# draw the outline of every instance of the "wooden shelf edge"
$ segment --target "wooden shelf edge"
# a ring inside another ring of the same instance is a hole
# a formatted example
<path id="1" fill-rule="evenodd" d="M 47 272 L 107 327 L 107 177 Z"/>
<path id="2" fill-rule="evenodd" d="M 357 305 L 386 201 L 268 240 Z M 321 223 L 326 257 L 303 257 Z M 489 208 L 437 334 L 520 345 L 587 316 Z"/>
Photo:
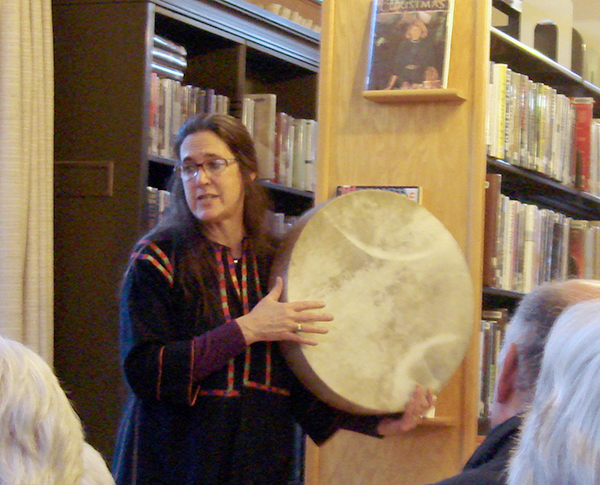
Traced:
<path id="1" fill-rule="evenodd" d="M 314 200 L 314 192 L 301 190 L 283 185 L 265 180 L 261 180 L 258 182 L 266 188 L 280 192 L 286 193 L 307 199 Z"/>
<path id="2" fill-rule="evenodd" d="M 456 419 L 447 417 L 434 417 L 432 418 L 428 418 L 422 423 L 418 426 L 435 427 L 455 427 L 459 425 Z"/>
<path id="3" fill-rule="evenodd" d="M 467 99 L 456 89 L 407 89 L 403 90 L 375 90 L 363 91 L 363 96 L 367 99 L 374 102 L 385 104 L 398 104 L 416 102 L 462 102 Z"/>

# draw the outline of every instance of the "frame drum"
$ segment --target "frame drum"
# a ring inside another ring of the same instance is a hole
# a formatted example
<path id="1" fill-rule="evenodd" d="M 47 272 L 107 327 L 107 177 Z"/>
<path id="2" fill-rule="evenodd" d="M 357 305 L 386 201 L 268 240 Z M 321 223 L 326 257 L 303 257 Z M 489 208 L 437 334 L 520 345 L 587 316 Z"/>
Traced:
<path id="1" fill-rule="evenodd" d="M 323 300 L 335 320 L 325 323 L 329 328 L 329 334 L 309 334 L 319 342 L 317 346 L 301 345 L 294 342 L 280 342 L 287 362 L 303 384 L 322 400 L 342 410 L 362 414 L 379 414 L 401 412 L 410 400 L 417 382 L 438 393 L 451 377 L 464 357 L 473 327 L 473 291 L 471 278 L 463 253 L 454 238 L 438 219 L 420 205 L 399 194 L 384 190 L 368 189 L 352 192 L 333 199 L 305 213 L 290 231 L 276 258 L 271 277 L 282 276 L 285 286 L 282 301 Z"/>

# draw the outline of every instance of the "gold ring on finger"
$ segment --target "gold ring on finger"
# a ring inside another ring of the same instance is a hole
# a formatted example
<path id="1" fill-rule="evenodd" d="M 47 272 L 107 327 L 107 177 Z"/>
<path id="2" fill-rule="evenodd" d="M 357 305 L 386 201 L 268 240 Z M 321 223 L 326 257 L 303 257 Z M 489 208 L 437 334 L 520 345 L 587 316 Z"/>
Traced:
<path id="1" fill-rule="evenodd" d="M 302 332 L 302 325 L 303 324 L 299 323 L 297 325 L 296 331 L 297 333 Z"/>

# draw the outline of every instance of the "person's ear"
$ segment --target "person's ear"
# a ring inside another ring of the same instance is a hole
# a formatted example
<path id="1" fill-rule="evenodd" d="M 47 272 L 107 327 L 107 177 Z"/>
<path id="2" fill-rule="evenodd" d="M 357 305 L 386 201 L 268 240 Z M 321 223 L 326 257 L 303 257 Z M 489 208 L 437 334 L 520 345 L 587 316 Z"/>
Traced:
<path id="1" fill-rule="evenodd" d="M 257 175 L 256 172 L 252 172 L 250 175 L 251 180 L 253 181 L 255 180 Z"/>
<path id="2" fill-rule="evenodd" d="M 516 343 L 511 343 L 504 359 L 500 375 L 497 382 L 497 401 L 500 403 L 505 403 L 509 401 L 516 390 L 516 380 L 518 372 L 518 353 Z"/>

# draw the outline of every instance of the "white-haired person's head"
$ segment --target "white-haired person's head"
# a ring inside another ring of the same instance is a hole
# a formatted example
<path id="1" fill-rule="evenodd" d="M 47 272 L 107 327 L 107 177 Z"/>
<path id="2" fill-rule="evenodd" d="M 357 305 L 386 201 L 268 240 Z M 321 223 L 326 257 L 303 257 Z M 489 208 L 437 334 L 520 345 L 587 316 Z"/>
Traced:
<path id="1" fill-rule="evenodd" d="M 513 454 L 509 471 L 508 485 L 596 485 L 600 483 L 600 299 L 577 303 L 568 309 L 558 318 L 549 335 L 545 349 L 535 394 L 530 409 L 525 416 L 518 444 Z"/>
<path id="2" fill-rule="evenodd" d="M 503 342 L 499 357 L 498 381 L 496 385 L 496 391 L 492 405 L 492 425 L 495 426 L 514 416 L 523 413 L 533 399 L 545 345 L 549 333 L 561 313 L 570 306 L 582 301 L 600 298 L 600 280 L 577 280 L 573 279 L 567 281 L 546 283 L 536 288 L 524 297 L 511 320 Z"/>
<path id="3" fill-rule="evenodd" d="M 39 355 L 19 342 L 0 337 L 0 485 L 89 485 L 114 484 L 105 462 L 98 452 L 85 442 L 81 421 L 73 408 L 53 371 Z"/>

